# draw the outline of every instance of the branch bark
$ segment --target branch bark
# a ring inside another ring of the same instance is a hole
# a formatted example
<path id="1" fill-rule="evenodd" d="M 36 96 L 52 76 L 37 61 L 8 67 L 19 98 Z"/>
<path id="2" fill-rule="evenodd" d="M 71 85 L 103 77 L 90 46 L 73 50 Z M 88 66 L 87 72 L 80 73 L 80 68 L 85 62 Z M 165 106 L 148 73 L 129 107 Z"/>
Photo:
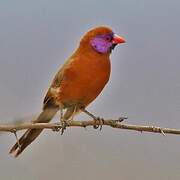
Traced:
<path id="1" fill-rule="evenodd" d="M 114 128 L 121 129 L 132 130 L 141 132 L 146 131 L 144 132 L 161 133 L 164 135 L 167 134 L 179 134 L 180 136 L 180 129 L 165 128 L 153 126 L 136 125 L 130 124 L 121 123 L 122 119 L 117 120 L 109 119 L 108 119 L 103 121 L 103 126 L 108 126 Z M 14 133 L 17 131 L 27 129 L 51 129 L 55 131 L 59 131 L 62 127 L 60 123 L 21 123 L 23 124 L 19 124 L 15 125 L 16 124 L 10 125 L 0 125 L 0 132 L 10 132 Z M 86 121 L 73 121 L 69 123 L 68 127 L 84 127 L 84 128 L 88 126 L 100 125 L 100 122 L 96 122 L 92 120 L 88 120 Z"/>

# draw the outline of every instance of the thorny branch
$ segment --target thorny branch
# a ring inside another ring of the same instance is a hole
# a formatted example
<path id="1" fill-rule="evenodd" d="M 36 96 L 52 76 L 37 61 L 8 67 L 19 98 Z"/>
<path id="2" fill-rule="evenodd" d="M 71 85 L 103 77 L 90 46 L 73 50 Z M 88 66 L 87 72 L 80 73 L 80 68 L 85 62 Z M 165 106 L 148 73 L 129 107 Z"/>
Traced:
<path id="1" fill-rule="evenodd" d="M 108 126 L 114 128 L 121 129 L 132 130 L 142 132 L 144 131 L 145 132 L 160 133 L 164 135 L 167 134 L 179 134 L 180 136 L 180 129 L 165 128 L 153 126 L 137 125 L 121 123 L 126 118 L 121 118 L 117 120 L 116 120 L 111 119 L 103 120 L 103 126 Z M 54 131 L 59 131 L 62 127 L 60 123 L 23 123 L 15 125 L 17 124 L 9 125 L 11 124 L 6 125 L 0 124 L 0 132 L 10 132 L 15 134 L 16 138 L 17 138 L 16 132 L 20 130 L 29 129 L 51 129 Z M 84 127 L 84 128 L 89 126 L 100 125 L 100 122 L 96 122 L 92 120 L 88 120 L 86 121 L 73 121 L 68 124 L 68 127 Z"/>

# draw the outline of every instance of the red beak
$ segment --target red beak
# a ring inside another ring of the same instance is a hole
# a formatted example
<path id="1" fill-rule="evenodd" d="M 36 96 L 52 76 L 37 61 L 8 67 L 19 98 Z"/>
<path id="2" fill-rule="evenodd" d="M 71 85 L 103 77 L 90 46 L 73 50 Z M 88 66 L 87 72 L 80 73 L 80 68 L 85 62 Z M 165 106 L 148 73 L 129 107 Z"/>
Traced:
<path id="1" fill-rule="evenodd" d="M 124 38 L 119 36 L 115 34 L 114 34 L 113 38 L 112 43 L 115 44 L 125 43 L 126 42 Z"/>

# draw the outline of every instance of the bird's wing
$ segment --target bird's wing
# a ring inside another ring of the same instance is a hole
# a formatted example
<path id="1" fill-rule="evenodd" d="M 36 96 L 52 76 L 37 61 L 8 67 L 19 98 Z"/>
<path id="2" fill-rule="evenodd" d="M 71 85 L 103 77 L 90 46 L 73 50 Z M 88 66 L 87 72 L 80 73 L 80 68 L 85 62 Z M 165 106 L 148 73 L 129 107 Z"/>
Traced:
<path id="1" fill-rule="evenodd" d="M 54 99 L 56 95 L 57 91 L 58 92 L 62 82 L 64 78 L 64 76 L 66 69 L 68 69 L 69 66 L 72 61 L 72 59 L 68 59 L 70 60 L 67 60 L 65 64 L 63 65 L 55 76 L 49 89 L 48 90 L 48 91 L 44 99 L 43 104 L 43 109 L 45 109 L 49 107 L 53 107 L 55 106 Z"/>

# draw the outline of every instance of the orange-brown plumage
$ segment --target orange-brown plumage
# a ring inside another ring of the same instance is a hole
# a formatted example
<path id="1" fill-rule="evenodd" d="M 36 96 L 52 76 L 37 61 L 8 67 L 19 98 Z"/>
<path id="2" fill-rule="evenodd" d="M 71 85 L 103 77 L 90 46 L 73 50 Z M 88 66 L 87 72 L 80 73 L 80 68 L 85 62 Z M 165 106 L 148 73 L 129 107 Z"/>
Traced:
<path id="1" fill-rule="evenodd" d="M 56 100 L 57 104 L 62 103 L 68 105 L 79 103 L 86 106 L 97 97 L 109 79 L 110 73 L 110 62 L 109 58 L 110 52 L 104 54 L 100 54 L 95 51 L 94 50 L 89 43 L 91 39 L 97 35 L 110 33 L 113 31 L 109 28 L 105 27 L 98 27 L 98 28 L 91 30 L 81 39 L 79 47 L 65 64 L 62 69 L 58 72 L 57 76 L 63 72 L 64 77 L 59 88 L 59 95 Z"/>
<path id="2" fill-rule="evenodd" d="M 78 48 L 70 57 L 60 69 L 56 75 L 50 87 L 44 100 L 43 112 L 40 115 L 34 122 L 49 122 L 53 117 L 59 109 L 66 109 L 63 119 L 66 121 L 72 117 L 75 113 L 80 111 L 93 101 L 100 93 L 108 81 L 109 79 L 111 66 L 109 57 L 112 50 L 116 44 L 125 42 L 123 38 L 115 36 L 111 29 L 107 27 L 98 27 L 91 30 L 85 34 L 81 40 Z M 42 130 L 34 130 L 27 130 L 23 136 L 19 140 L 21 148 L 16 143 L 11 150 L 10 153 L 15 153 L 15 156 L 18 156 L 36 137 L 40 134 Z"/>
<path id="3" fill-rule="evenodd" d="M 107 56 L 103 57 L 99 57 L 99 55 L 95 53 L 93 53 L 87 57 L 86 54 L 86 50 L 80 57 L 76 57 L 82 51 L 79 51 L 75 56 L 75 57 L 71 57 L 72 59 L 71 63 L 66 68 L 64 72 L 64 79 L 62 80 L 59 92 L 58 101 L 62 102 L 63 104 L 80 103 L 86 106 L 93 100 L 94 100 L 101 91 L 107 82 L 109 78 L 110 72 L 110 64 L 109 57 Z"/>

